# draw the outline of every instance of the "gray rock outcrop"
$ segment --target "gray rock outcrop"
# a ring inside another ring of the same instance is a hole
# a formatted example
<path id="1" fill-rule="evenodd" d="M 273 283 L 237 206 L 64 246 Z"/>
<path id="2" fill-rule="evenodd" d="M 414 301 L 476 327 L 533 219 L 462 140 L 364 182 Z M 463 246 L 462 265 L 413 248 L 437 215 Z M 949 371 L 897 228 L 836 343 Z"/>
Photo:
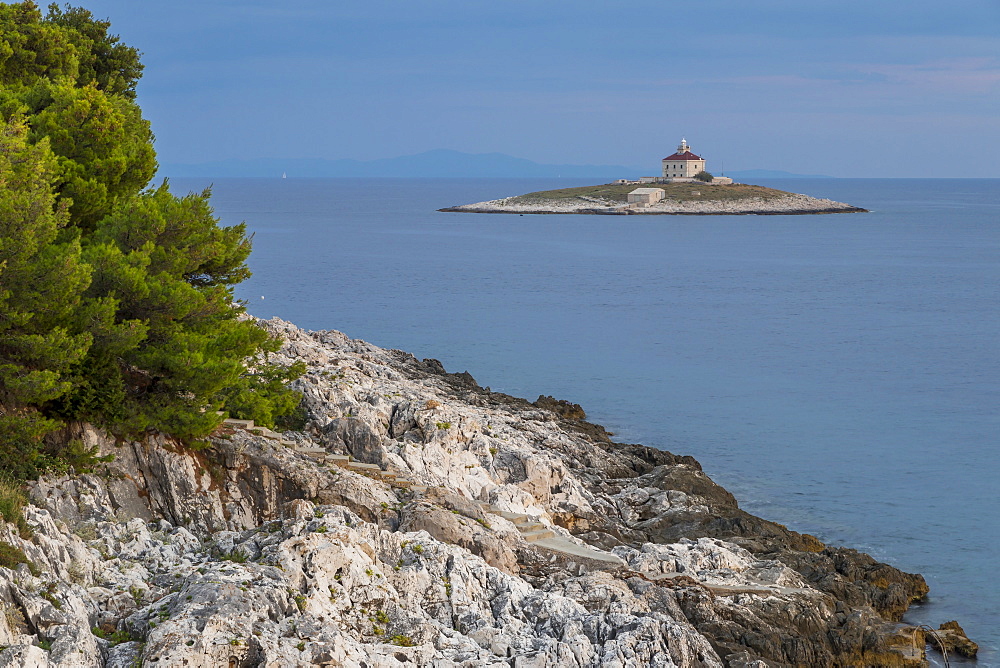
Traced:
<path id="1" fill-rule="evenodd" d="M 34 533 L 26 539 L 9 523 L 0 527 L 0 542 L 24 554 L 25 563 L 0 570 L 0 666 L 180 666 L 626 666 L 923 665 L 922 636 L 895 623 L 910 602 L 926 593 L 924 581 L 848 549 L 835 548 L 743 512 L 732 495 L 711 481 L 693 459 L 641 446 L 613 443 L 604 429 L 586 422 L 580 407 L 541 396 L 535 404 L 480 387 L 468 374 L 447 374 L 438 362 L 376 347 L 332 331 L 308 332 L 276 319 L 263 324 L 287 341 L 277 357 L 307 362 L 309 372 L 296 382 L 309 417 L 304 429 L 278 440 L 231 425 L 217 431 L 208 450 L 192 450 L 161 436 L 124 443 L 82 424 L 72 435 L 116 458 L 96 473 L 42 479 L 33 485 L 26 518 Z M 344 456 L 373 468 L 341 467 L 297 452 L 297 446 Z M 392 474 L 421 485 L 394 483 Z"/>

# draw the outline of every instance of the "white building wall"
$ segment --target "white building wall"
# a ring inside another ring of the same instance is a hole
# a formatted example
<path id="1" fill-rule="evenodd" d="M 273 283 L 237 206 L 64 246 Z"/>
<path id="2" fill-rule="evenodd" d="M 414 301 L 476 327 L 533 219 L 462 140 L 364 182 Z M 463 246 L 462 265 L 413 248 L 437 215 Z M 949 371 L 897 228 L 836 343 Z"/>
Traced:
<path id="1" fill-rule="evenodd" d="M 664 189 L 659 188 L 640 188 L 628 193 L 627 198 L 628 203 L 638 205 L 644 207 L 657 202 L 663 199 L 665 195 Z"/>
<path id="2" fill-rule="evenodd" d="M 663 161 L 662 173 L 664 177 L 692 177 L 700 172 L 705 170 L 705 160 L 685 160 L 683 161 Z"/>

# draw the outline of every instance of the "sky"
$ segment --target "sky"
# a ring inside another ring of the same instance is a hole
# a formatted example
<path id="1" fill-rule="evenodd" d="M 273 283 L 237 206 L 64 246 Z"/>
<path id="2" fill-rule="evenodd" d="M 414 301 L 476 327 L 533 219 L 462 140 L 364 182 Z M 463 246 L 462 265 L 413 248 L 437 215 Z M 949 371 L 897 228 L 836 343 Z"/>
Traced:
<path id="1" fill-rule="evenodd" d="M 953 3 L 924 0 L 702 0 L 686 3 L 602 0 L 362 0 L 77 0 L 144 54 L 145 70 L 137 98 L 154 129 L 160 163 L 194 163 L 232 159 L 274 158 L 379 159 L 443 148 L 472 153 L 499 152 L 544 163 L 648 166 L 652 174 L 684 136 L 712 171 L 766 169 L 846 177 L 1000 177 L 1000 0 L 963 0 Z"/>

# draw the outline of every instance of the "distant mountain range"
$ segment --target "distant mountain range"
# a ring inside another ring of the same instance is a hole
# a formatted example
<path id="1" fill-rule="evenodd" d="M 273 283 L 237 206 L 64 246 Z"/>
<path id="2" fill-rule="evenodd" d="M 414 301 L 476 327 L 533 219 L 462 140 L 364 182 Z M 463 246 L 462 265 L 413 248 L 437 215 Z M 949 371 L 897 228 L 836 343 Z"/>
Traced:
<path id="1" fill-rule="evenodd" d="M 292 159 L 264 158 L 248 160 L 229 160 L 190 164 L 162 164 L 158 176 L 177 177 L 278 177 L 284 173 L 291 177 L 444 177 L 515 178 L 545 177 L 598 178 L 636 178 L 657 173 L 655 168 L 628 167 L 617 165 L 576 165 L 544 164 L 499 153 L 473 154 L 444 149 L 439 149 L 412 155 L 367 161 L 348 159 L 327 160 L 323 159 Z M 777 171 L 761 170 L 727 173 L 740 178 L 789 178 L 806 176 Z"/>
<path id="2" fill-rule="evenodd" d="M 752 169 L 754 170 L 747 170 L 729 171 L 725 175 L 737 180 L 752 179 L 763 179 L 808 178 L 836 178 L 825 175 L 805 174 L 790 173 L 786 171 L 776 170 Z"/>

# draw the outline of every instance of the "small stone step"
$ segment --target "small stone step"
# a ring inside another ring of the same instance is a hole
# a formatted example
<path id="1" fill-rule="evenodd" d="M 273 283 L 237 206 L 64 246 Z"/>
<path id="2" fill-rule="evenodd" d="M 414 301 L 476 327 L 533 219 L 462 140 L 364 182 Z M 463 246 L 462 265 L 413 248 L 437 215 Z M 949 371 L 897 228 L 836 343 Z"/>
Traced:
<path id="1" fill-rule="evenodd" d="M 247 420 L 228 418 L 222 421 L 224 422 L 222 423 L 230 425 L 236 428 L 247 429 L 253 429 L 255 425 L 253 420 Z"/>
<path id="2" fill-rule="evenodd" d="M 557 537 L 556 536 L 555 532 L 547 529 L 542 529 L 521 533 L 524 540 L 528 542 L 532 542 L 544 539 Z"/>
<path id="3" fill-rule="evenodd" d="M 328 454 L 326 457 L 326 463 L 333 464 L 346 468 L 350 462 L 350 457 L 346 455 L 334 454 Z"/>
<path id="4" fill-rule="evenodd" d="M 380 472 L 383 470 L 378 466 L 379 465 L 352 461 L 348 463 L 348 468 L 372 472 Z"/>
<path id="5" fill-rule="evenodd" d="M 324 448 L 320 448 L 304 446 L 305 447 L 294 447 L 295 452 L 313 457 L 318 459 L 326 457 L 327 453 Z"/>

